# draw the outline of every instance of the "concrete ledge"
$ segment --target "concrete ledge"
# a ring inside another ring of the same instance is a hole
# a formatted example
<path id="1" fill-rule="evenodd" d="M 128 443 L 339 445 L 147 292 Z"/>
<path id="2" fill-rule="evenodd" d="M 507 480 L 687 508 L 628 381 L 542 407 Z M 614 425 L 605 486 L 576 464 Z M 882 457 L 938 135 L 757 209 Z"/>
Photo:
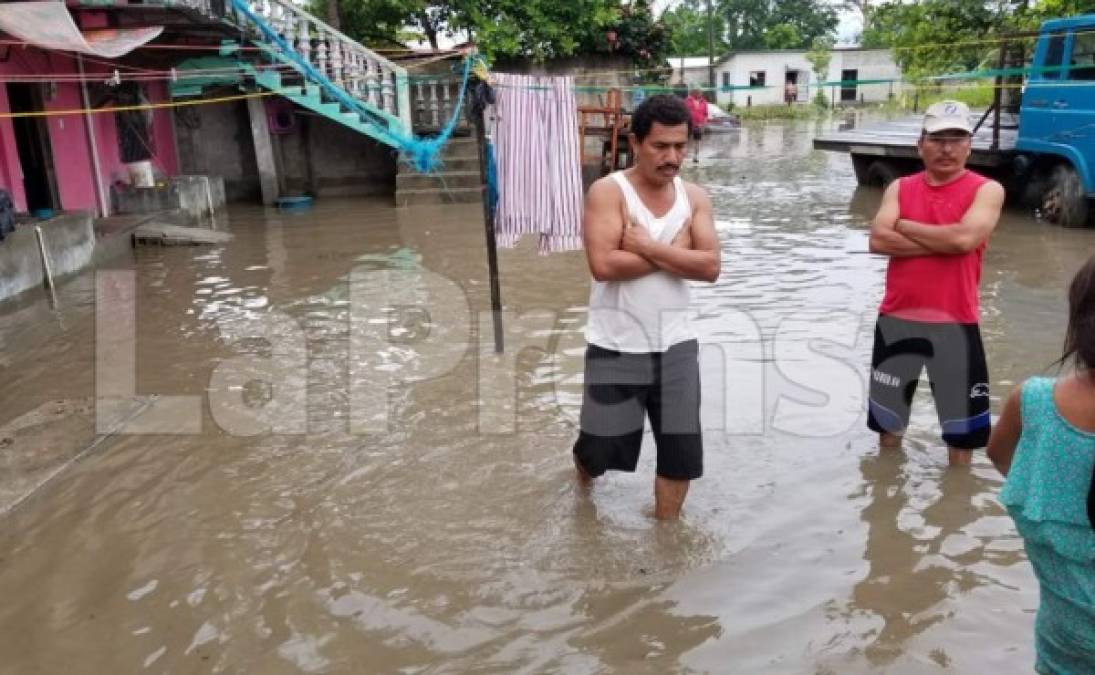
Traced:
<path id="1" fill-rule="evenodd" d="M 163 185 L 147 188 L 134 187 L 127 185 L 111 187 L 112 199 L 118 214 L 146 214 L 167 211 L 180 211 L 192 220 L 196 221 L 209 215 L 209 205 L 211 200 L 213 211 L 222 208 L 225 203 L 226 192 L 223 178 L 218 176 L 180 175 L 170 178 Z M 209 193 L 205 192 L 208 180 Z"/>
<path id="2" fill-rule="evenodd" d="M 43 239 L 55 280 L 81 270 L 91 262 L 95 249 L 96 239 L 91 212 L 70 212 L 36 224 L 43 230 Z M 0 244 L 0 300 L 12 297 L 29 289 L 42 286 L 45 276 L 33 224 L 25 224 L 9 235 Z"/>

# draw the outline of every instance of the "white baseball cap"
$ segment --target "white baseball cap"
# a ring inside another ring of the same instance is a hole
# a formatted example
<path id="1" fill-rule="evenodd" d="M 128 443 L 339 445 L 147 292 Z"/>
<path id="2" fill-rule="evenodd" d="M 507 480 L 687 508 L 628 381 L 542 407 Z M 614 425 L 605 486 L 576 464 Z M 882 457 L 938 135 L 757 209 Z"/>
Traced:
<path id="1" fill-rule="evenodd" d="M 958 101 L 944 100 L 931 105 L 926 109 L 923 120 L 923 131 L 928 134 L 946 130 L 960 130 L 972 135 L 972 127 L 970 123 L 970 111 L 966 104 Z"/>

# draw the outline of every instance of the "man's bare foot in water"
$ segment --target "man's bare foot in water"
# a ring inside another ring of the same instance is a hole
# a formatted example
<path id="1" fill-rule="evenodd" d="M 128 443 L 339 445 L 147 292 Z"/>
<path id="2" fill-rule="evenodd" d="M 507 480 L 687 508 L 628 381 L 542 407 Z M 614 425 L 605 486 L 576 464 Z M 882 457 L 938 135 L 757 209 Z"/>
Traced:
<path id="1" fill-rule="evenodd" d="M 903 439 L 902 435 L 883 432 L 879 436 L 879 442 L 880 448 L 890 450 L 900 449 Z"/>
<path id="2" fill-rule="evenodd" d="M 573 457 L 578 483 L 584 487 L 588 487 L 592 485 L 594 479 L 585 470 L 576 456 Z"/>

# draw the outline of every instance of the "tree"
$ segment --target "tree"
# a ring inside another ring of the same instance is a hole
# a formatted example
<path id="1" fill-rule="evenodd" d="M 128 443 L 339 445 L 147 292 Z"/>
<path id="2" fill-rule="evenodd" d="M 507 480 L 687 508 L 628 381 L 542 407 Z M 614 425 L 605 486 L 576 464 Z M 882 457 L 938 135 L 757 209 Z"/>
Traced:
<path id="1" fill-rule="evenodd" d="M 647 77 L 643 78 L 648 81 L 657 81 L 667 78 L 672 71 L 666 64 L 666 60 L 670 53 L 671 43 L 671 35 L 662 22 L 655 19 L 649 0 L 633 0 L 629 4 L 622 6 L 618 21 L 609 28 L 617 36 L 609 51 L 628 57 Z"/>
<path id="2" fill-rule="evenodd" d="M 814 39 L 810 49 L 805 58 L 809 61 L 818 84 L 827 81 L 832 54 L 833 42 L 830 37 L 820 37 Z M 815 101 L 823 108 L 827 103 L 822 86 L 818 86 Z"/>
<path id="3" fill-rule="evenodd" d="M 341 31 L 341 24 L 338 4 L 338 0 L 326 0 L 326 13 L 327 23 L 336 29 Z"/>
<path id="4" fill-rule="evenodd" d="M 870 24 L 862 36 L 862 46 L 867 47 L 880 47 L 893 49 L 895 60 L 908 77 L 915 80 L 931 76 L 996 67 L 999 39 L 1010 33 L 1025 30 L 1036 30 L 1041 22 L 1047 19 L 1095 11 L 1095 0 L 922 0 L 910 4 L 897 0 L 889 0 L 870 8 Z M 1027 39 L 1024 44 L 1029 49 L 1033 42 Z"/>
<path id="5" fill-rule="evenodd" d="M 340 20 L 340 30 L 356 40 L 368 46 L 383 47 L 403 44 L 408 36 L 407 28 L 422 28 L 418 19 L 428 7 L 424 0 L 338 0 L 338 12 Z M 326 9 L 327 0 L 315 0 L 312 9 L 313 13 L 321 15 L 330 12 L 316 11 L 315 3 Z M 431 42 L 436 47 L 437 33 L 435 29 Z M 430 40 L 430 33 L 424 30 L 423 35 Z"/>
<path id="6" fill-rule="evenodd" d="M 812 69 L 818 83 L 828 80 L 828 73 L 832 55 L 833 42 L 831 38 L 822 37 L 815 39 L 805 57 L 807 61 L 811 64 Z"/>
<path id="7" fill-rule="evenodd" d="M 708 19 L 706 9 L 706 3 L 702 0 L 685 0 L 679 4 L 665 11 L 660 19 L 671 36 L 671 54 L 678 56 L 695 56 L 707 54 L 709 45 L 708 34 Z M 727 45 L 723 37 L 725 33 L 725 24 L 722 16 L 715 12 L 712 18 L 715 41 L 715 54 L 721 54 L 727 50 Z"/>
<path id="8" fill-rule="evenodd" d="M 833 34 L 838 24 L 837 9 L 822 0 L 720 0 L 719 13 L 725 25 L 726 39 L 732 50 L 771 48 L 766 37 L 769 32 L 776 31 L 778 44 L 783 48 L 806 48 L 815 38 Z M 786 39 L 793 36 L 795 41 L 788 43 Z M 795 31 L 791 32 L 786 28 L 776 28 L 784 25 Z"/>
<path id="9" fill-rule="evenodd" d="M 1035 0 L 1031 2 L 1025 0 L 1020 2 L 1004 3 L 1011 6 L 1002 9 L 1008 19 L 1006 23 L 1008 27 L 1016 31 L 1025 30 L 1037 30 L 1042 22 L 1051 19 L 1095 12 L 1095 0 Z"/>
<path id="10" fill-rule="evenodd" d="M 611 0 L 569 0 L 565 2 L 550 0 L 486 0 L 482 2 L 469 2 L 464 24 L 474 29 L 479 49 L 490 57 L 527 57 L 540 61 L 567 56 L 589 50 L 609 49 L 611 29 L 620 21 L 622 10 L 618 2 Z"/>
<path id="11" fill-rule="evenodd" d="M 914 80 L 936 75 L 974 70 L 981 64 L 992 45 L 985 40 L 997 30 L 997 17 L 984 0 L 923 0 L 910 4 L 895 0 L 891 0 L 872 9 L 870 26 L 862 35 L 863 47 L 889 47 L 893 52 L 895 60 L 905 74 Z"/>
<path id="12" fill-rule="evenodd" d="M 340 11 L 345 30 L 352 37 L 368 44 L 398 41 L 408 27 L 419 30 L 435 49 L 438 44 L 438 37 L 466 30 L 473 32 L 480 51 L 489 58 L 504 57 L 530 58 L 542 61 L 579 54 L 614 53 L 630 57 L 640 68 L 662 68 L 670 50 L 671 33 L 653 14 L 648 0 L 635 0 L 623 5 L 617 0 L 453 0 L 340 0 Z"/>
<path id="13" fill-rule="evenodd" d="M 764 46 L 768 49 L 794 49 L 801 46 L 802 40 L 796 28 L 790 24 L 782 23 L 771 27 L 763 36 Z"/>

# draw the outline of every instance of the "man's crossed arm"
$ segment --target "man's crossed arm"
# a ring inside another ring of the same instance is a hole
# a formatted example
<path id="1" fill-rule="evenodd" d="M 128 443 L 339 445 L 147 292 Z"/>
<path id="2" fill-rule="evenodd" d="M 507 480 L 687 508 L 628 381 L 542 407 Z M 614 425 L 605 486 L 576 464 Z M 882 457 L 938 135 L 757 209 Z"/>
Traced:
<path id="1" fill-rule="evenodd" d="M 925 224 L 899 217 L 899 181 L 895 181 L 886 189 L 882 204 L 871 226 L 869 247 L 872 252 L 897 257 L 962 254 L 976 249 L 986 241 L 996 227 L 1004 200 L 1004 191 L 1001 184 L 990 180 L 980 187 L 972 204 L 959 223 L 939 225 Z"/>
<path id="2" fill-rule="evenodd" d="M 587 194 L 584 218 L 584 241 L 591 273 L 597 281 L 624 281 L 637 278 L 661 269 L 683 278 L 712 282 L 718 278 L 721 266 L 719 245 L 713 222 L 710 199 L 700 189 L 689 186 L 688 195 L 693 207 L 692 219 L 682 226 L 680 233 L 668 244 L 654 240 L 643 225 L 630 222 L 620 190 L 609 180 L 602 179 L 594 183 Z"/>

